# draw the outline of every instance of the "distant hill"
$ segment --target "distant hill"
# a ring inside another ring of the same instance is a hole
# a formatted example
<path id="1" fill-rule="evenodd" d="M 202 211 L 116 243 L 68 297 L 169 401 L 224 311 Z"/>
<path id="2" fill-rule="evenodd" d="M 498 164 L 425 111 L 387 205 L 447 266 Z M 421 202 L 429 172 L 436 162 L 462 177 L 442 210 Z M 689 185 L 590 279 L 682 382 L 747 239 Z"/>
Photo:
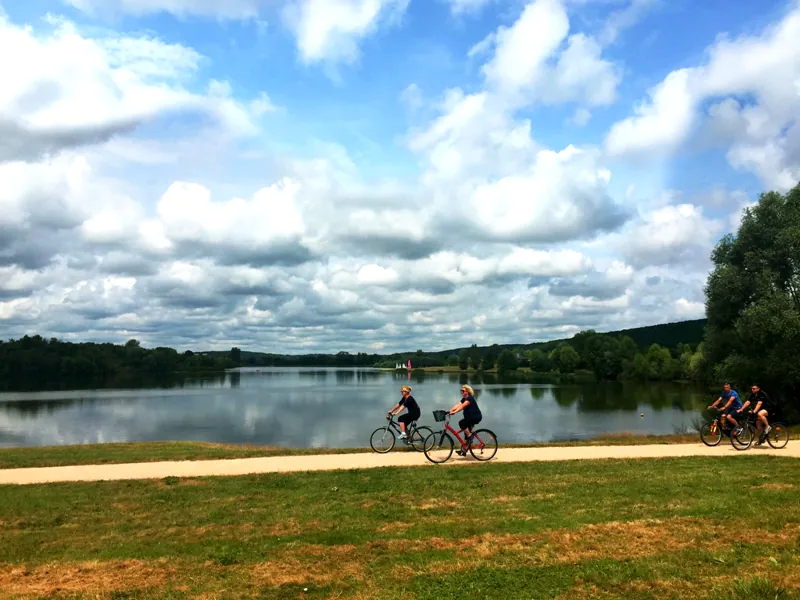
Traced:
<path id="1" fill-rule="evenodd" d="M 701 343 L 704 338 L 707 319 L 692 320 L 623 330 L 613 334 L 615 335 L 625 335 L 631 338 L 640 348 L 646 348 L 653 344 L 674 348 L 680 343 L 694 345 Z"/>
<path id="2" fill-rule="evenodd" d="M 597 332 L 612 336 L 629 336 L 639 348 L 647 348 L 653 344 L 674 348 L 681 343 L 695 346 L 703 341 L 707 319 L 700 319 L 662 324 L 609 332 Z M 527 344 L 497 344 L 500 349 L 510 348 L 531 349 L 537 348 L 548 350 L 564 342 L 568 342 L 570 337 L 544 342 L 535 342 Z M 430 355 L 445 356 L 458 353 L 465 348 L 461 347 L 441 351 L 425 353 Z M 478 346 L 481 352 L 487 350 L 489 346 Z"/>
<path id="3" fill-rule="evenodd" d="M 707 319 L 694 320 L 662 324 L 609 332 L 597 332 L 605 335 L 630 337 L 638 347 L 645 349 L 653 344 L 673 348 L 681 343 L 695 346 L 703 340 Z M 289 359 L 292 363 L 312 365 L 341 364 L 342 355 L 347 353 L 329 354 L 318 353 L 303 355 L 287 355 L 276 353 L 241 351 L 241 359 L 244 364 L 280 364 Z M 360 353 L 347 356 L 346 362 L 358 365 L 368 365 L 380 360 L 400 360 L 409 356 L 413 358 L 415 350 L 384 355 Z M 529 349 L 538 348 L 547 351 L 570 339 L 564 338 L 556 340 L 523 344 L 497 344 L 501 350 L 506 348 Z M 446 357 L 453 354 L 457 354 L 464 348 L 460 347 L 447 350 L 424 352 L 427 357 Z M 228 356 L 228 351 L 199 352 L 211 356 Z M 490 346 L 479 346 L 481 353 L 485 352 Z"/>

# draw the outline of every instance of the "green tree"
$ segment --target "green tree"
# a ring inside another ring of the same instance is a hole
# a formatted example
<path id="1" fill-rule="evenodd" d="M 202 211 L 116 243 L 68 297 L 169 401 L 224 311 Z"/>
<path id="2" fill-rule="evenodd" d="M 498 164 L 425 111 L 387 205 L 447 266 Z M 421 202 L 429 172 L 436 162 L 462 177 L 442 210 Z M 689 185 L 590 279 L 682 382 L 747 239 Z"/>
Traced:
<path id="1" fill-rule="evenodd" d="M 706 363 L 707 375 L 717 380 L 724 378 L 745 386 L 756 380 L 772 397 L 783 399 L 787 415 L 794 420 L 800 417 L 800 361 L 796 360 L 800 353 L 800 184 L 784 195 L 772 191 L 761 195 L 757 204 L 744 210 L 740 227 L 736 235 L 726 235 L 711 253 L 714 267 L 706 285 L 706 309 L 708 321 L 703 353 Z"/>
<path id="2" fill-rule="evenodd" d="M 549 357 L 554 367 L 558 369 L 562 373 L 571 373 L 575 371 L 580 361 L 580 357 L 576 350 L 570 345 L 566 343 L 562 343 L 551 352 Z"/>
<path id="3" fill-rule="evenodd" d="M 625 379 L 640 380 L 647 380 L 652 378 L 651 371 L 651 366 L 645 355 L 641 353 L 637 353 L 633 358 L 625 363 L 623 371 L 623 376 Z"/>
<path id="4" fill-rule="evenodd" d="M 548 355 L 543 351 L 539 349 L 533 349 L 528 352 L 528 359 L 530 363 L 530 369 L 535 372 L 542 373 L 546 373 L 550 371 L 552 367 L 551 361 Z"/>
<path id="5" fill-rule="evenodd" d="M 447 357 L 445 362 L 446 366 L 451 366 L 451 367 L 460 365 L 459 364 L 459 355 L 455 354 L 452 354 Z"/>
<path id="6" fill-rule="evenodd" d="M 479 370 L 481 365 L 481 356 L 479 348 L 476 344 L 472 344 L 468 351 L 470 365 L 474 370 Z"/>
<path id="7" fill-rule="evenodd" d="M 241 350 L 237 347 L 233 347 L 230 352 L 229 355 L 230 360 L 236 365 L 241 365 Z"/>
<path id="8" fill-rule="evenodd" d="M 666 380 L 674 377 L 676 363 L 672 357 L 669 349 L 663 348 L 657 344 L 652 344 L 649 348 L 647 354 L 647 361 L 649 365 L 649 369 L 648 378 Z"/>
<path id="9" fill-rule="evenodd" d="M 698 345 L 696 350 L 692 355 L 690 360 L 688 374 L 689 372 L 689 378 L 695 381 L 701 381 L 706 374 L 707 370 L 706 365 L 706 361 L 704 353 L 704 344 L 702 343 Z"/>
<path id="10" fill-rule="evenodd" d="M 494 344 L 487 349 L 482 358 L 482 368 L 485 370 L 493 369 L 497 363 L 500 353 L 500 348 L 498 344 Z"/>
<path id="11" fill-rule="evenodd" d="M 464 371 L 468 370 L 469 366 L 469 357 L 470 359 L 469 351 L 465 348 L 460 351 L 459 358 L 459 364 L 460 370 Z"/>
<path id="12" fill-rule="evenodd" d="M 511 350 L 505 349 L 500 354 L 498 358 L 497 364 L 499 372 L 504 372 L 516 370 L 518 367 L 518 361 L 515 353 Z"/>

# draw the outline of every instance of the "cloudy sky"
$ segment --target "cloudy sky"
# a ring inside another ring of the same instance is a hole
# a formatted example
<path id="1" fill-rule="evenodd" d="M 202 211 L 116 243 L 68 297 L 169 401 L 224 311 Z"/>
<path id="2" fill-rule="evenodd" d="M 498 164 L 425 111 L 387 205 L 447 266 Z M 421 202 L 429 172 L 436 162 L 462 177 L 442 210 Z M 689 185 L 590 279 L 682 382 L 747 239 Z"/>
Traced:
<path id="1" fill-rule="evenodd" d="M 240 348 L 276 352 L 413 350 L 565 338 L 586 327 L 602 331 L 702 317 L 710 250 L 721 236 L 736 228 L 742 209 L 767 189 L 786 190 L 800 181 L 800 10 L 797 1 L 660 0 L 166 0 L 0 0 L 0 338 L 38 333 L 70 340 L 124 341 L 130 338 L 181 349 Z"/>

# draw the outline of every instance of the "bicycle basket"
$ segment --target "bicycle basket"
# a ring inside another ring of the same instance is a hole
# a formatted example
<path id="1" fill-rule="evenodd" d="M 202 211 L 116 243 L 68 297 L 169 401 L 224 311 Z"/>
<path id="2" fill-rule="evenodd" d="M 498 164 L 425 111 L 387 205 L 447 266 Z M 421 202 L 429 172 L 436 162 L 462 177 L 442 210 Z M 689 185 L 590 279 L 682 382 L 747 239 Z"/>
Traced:
<path id="1" fill-rule="evenodd" d="M 435 421 L 440 422 L 444 421 L 445 420 L 448 413 L 448 411 L 442 410 L 434 410 L 433 413 Z"/>

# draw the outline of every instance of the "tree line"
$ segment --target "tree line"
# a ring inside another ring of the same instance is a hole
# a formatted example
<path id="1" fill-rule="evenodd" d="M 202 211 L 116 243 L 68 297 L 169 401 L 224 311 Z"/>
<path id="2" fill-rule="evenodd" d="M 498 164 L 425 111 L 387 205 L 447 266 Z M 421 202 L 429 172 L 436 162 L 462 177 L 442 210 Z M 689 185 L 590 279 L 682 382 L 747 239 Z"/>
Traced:
<path id="1" fill-rule="evenodd" d="M 132 339 L 123 344 L 101 343 L 74 343 L 33 335 L 16 340 L 0 341 L 0 386 L 5 388 L 49 383 L 57 381 L 69 381 L 77 383 L 116 380 L 121 378 L 142 376 L 151 378 L 166 377 L 179 372 L 213 372 L 235 367 L 236 363 L 230 354 L 223 356 L 209 356 L 187 351 L 179 354 L 175 349 L 164 347 L 149 349 L 143 348 L 138 340 Z"/>
<path id="2" fill-rule="evenodd" d="M 339 352 L 335 354 L 313 354 L 298 356 L 246 352 L 234 346 L 230 351 L 196 352 L 189 350 L 182 353 L 167 347 L 145 348 L 134 338 L 121 345 L 109 343 L 73 343 L 35 335 L 0 343 L 0 381 L 5 387 L 20 382 L 67 380 L 78 383 L 82 381 L 106 381 L 139 374 L 151 377 L 162 377 L 178 373 L 211 372 L 245 366 L 393 367 L 399 362 L 412 361 L 412 368 L 458 366 L 463 370 L 511 372 L 521 369 L 549 377 L 573 374 L 580 371 L 591 373 L 597 380 L 638 379 L 695 379 L 698 352 L 690 345 L 680 345 L 674 349 L 661 348 L 656 343 L 642 353 L 630 337 L 599 334 L 590 330 L 578 334 L 568 341 L 551 342 L 529 350 L 523 347 L 511 349 L 494 345 L 481 349 L 475 345 L 448 356 L 419 350 L 409 355 L 393 355 L 392 359 L 376 354 Z"/>
<path id="3" fill-rule="evenodd" d="M 649 381 L 672 380 L 701 381 L 704 373 L 703 344 L 678 344 L 672 349 L 655 344 L 643 349 L 638 347 L 630 336 L 611 333 L 598 333 L 593 330 L 586 330 L 576 334 L 573 338 L 549 343 L 530 349 L 524 347 L 504 348 L 497 344 L 481 349 L 476 344 L 445 357 L 425 355 L 421 350 L 409 356 L 413 366 L 428 367 L 456 367 L 463 371 L 480 371 L 508 373 L 519 370 L 554 377 L 584 372 L 599 381 L 630 380 Z M 382 361 L 379 366 L 392 367 L 391 361 Z"/>

